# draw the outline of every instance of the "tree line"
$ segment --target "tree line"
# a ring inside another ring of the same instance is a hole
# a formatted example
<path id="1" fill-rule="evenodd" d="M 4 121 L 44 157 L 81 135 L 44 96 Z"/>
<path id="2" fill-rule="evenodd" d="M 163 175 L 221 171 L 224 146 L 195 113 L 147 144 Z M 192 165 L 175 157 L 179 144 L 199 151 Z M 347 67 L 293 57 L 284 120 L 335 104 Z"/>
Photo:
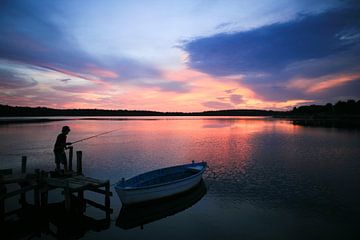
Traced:
<path id="1" fill-rule="evenodd" d="M 360 100 L 356 101 L 351 99 L 350 100 L 344 101 L 338 101 L 336 104 L 328 103 L 324 105 L 314 105 L 304 106 L 294 107 L 292 111 L 291 112 L 292 115 L 360 115 Z"/>
<path id="2" fill-rule="evenodd" d="M 353 100 L 348 100 L 346 101 L 339 101 L 335 104 L 329 103 L 322 105 L 311 105 L 295 107 L 290 111 L 255 110 L 249 109 L 242 109 L 222 110 L 214 111 L 192 112 L 164 112 L 141 110 L 115 110 L 93 109 L 56 109 L 44 107 L 26 107 L 18 106 L 0 105 L 0 116 L 5 117 L 38 116 L 281 116 L 316 115 L 327 115 L 331 116 L 344 115 L 360 115 L 360 100 L 357 101 Z"/>
<path id="3" fill-rule="evenodd" d="M 270 116 L 274 115 L 274 111 L 260 110 L 223 110 L 215 111 L 193 112 L 163 112 L 140 110 L 114 110 L 92 109 L 56 109 L 44 107 L 24 107 L 18 106 L 0 105 L 0 116 L 6 117 L 37 116 Z"/>

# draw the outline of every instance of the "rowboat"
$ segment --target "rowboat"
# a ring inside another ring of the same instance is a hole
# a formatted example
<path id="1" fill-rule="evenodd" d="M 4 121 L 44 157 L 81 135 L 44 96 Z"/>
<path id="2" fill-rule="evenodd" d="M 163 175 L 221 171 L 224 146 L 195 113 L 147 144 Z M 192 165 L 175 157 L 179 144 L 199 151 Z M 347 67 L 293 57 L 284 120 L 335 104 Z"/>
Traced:
<path id="1" fill-rule="evenodd" d="M 129 229 L 137 227 L 143 228 L 146 224 L 174 215 L 187 209 L 191 207 L 197 203 L 203 198 L 207 191 L 206 187 L 202 179 L 199 184 L 188 190 L 175 195 L 157 200 L 145 202 L 138 204 L 127 205 L 123 205 L 121 209 L 118 217 L 116 222 L 116 226 L 125 229 Z"/>
<path id="2" fill-rule="evenodd" d="M 202 175 L 206 169 L 207 163 L 203 162 L 196 163 L 193 161 L 192 163 L 153 170 L 136 176 L 126 180 L 123 179 L 115 184 L 115 189 L 122 203 L 126 205 L 150 201 L 167 197 L 186 191 L 197 185 L 202 180 Z"/>

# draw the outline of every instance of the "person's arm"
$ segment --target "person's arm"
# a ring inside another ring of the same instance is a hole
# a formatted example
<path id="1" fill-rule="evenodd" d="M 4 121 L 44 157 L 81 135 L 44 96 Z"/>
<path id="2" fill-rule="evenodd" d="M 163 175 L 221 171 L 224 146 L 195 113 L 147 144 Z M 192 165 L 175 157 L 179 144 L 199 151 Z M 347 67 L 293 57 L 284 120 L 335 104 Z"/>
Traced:
<path id="1" fill-rule="evenodd" d="M 71 142 L 67 142 L 65 148 L 65 149 L 69 149 L 72 144 Z"/>

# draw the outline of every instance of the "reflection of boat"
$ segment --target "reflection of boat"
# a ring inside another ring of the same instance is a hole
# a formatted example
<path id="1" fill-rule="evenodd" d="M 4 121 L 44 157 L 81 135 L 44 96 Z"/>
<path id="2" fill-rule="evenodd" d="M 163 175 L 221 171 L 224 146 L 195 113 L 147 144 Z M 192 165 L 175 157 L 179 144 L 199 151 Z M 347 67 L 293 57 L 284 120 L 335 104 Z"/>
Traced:
<path id="1" fill-rule="evenodd" d="M 121 209 L 120 213 L 117 220 L 116 225 L 124 229 L 128 229 L 143 225 L 166 217 L 175 214 L 184 210 L 192 206 L 200 200 L 206 193 L 206 186 L 202 180 L 199 184 L 189 190 L 173 196 L 164 199 L 143 203 L 132 205 L 124 205 Z"/>
<path id="2" fill-rule="evenodd" d="M 116 184 L 115 189 L 118 194 L 120 199 L 123 204 L 130 204 L 163 198 L 183 192 L 195 186 L 201 181 L 203 172 L 205 171 L 207 165 L 206 162 L 197 163 L 193 163 L 159 169 L 138 175 L 125 181 L 124 179 Z"/>

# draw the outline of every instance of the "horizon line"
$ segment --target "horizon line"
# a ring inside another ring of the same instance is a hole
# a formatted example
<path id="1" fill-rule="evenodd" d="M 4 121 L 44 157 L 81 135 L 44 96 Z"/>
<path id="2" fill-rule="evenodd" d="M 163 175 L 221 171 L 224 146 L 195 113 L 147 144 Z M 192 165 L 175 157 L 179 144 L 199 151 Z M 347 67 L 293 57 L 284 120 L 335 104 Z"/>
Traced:
<path id="1" fill-rule="evenodd" d="M 256 111 L 277 112 L 287 112 L 292 110 L 275 110 L 269 109 L 271 110 L 263 109 L 225 109 L 211 110 L 195 111 L 191 112 L 177 111 L 166 111 L 148 110 L 144 110 L 124 109 L 114 109 L 94 108 L 57 108 L 41 106 L 32 107 L 28 106 L 22 106 L 14 105 L 16 106 L 5 104 L 1 104 L 0 102 L 0 106 L 5 106 L 15 108 L 30 108 L 34 109 L 39 108 L 49 109 L 56 110 L 87 110 L 108 111 L 131 111 L 146 112 L 167 113 L 183 113 L 187 114 L 196 113 L 213 112 L 224 111 Z"/>

